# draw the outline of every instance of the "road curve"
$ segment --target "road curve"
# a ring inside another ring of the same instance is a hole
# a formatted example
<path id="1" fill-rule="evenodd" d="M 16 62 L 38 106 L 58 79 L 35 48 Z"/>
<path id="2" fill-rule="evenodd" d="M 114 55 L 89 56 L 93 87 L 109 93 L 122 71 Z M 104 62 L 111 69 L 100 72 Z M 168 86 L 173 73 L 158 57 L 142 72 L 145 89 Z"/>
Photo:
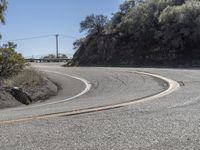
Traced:
<path id="1" fill-rule="evenodd" d="M 39 114 L 32 116 L 28 116 L 16 119 L 1 120 L 0 123 L 1 124 L 9 124 L 18 122 L 29 121 L 39 119 L 43 119 L 55 117 L 66 116 L 76 115 L 86 113 L 101 111 L 106 110 L 113 109 L 138 103 L 139 103 L 151 100 L 165 96 L 175 91 L 179 86 L 179 84 L 177 82 L 167 78 L 157 75 L 149 73 L 134 71 L 132 71 L 132 73 L 151 76 L 160 80 L 164 80 L 161 82 L 165 82 L 168 83 L 169 87 L 162 91 L 158 93 L 135 99 L 125 101 L 125 102 L 114 103 L 107 105 L 102 104 L 98 106 L 91 106 L 87 108 L 83 108 L 81 107 L 78 109 L 70 110 L 62 112 L 46 112 L 46 114 Z M 60 75 L 65 76 L 82 81 L 86 86 L 84 90 L 78 94 L 69 98 L 62 100 L 58 100 L 51 102 L 44 103 L 42 104 L 38 104 L 24 108 L 19 108 L 14 110 L 21 111 L 25 111 L 23 110 L 29 111 L 30 109 L 37 108 L 44 109 L 41 107 L 48 106 L 63 103 L 74 99 L 79 97 L 85 94 L 90 90 L 91 86 L 91 85 L 87 80 L 77 77 L 61 73 L 57 72 L 49 71 L 43 71 L 45 72 L 52 73 Z"/>
<path id="2" fill-rule="evenodd" d="M 185 149 L 196 149 L 200 148 L 199 133 L 200 109 L 199 101 L 200 97 L 199 92 L 200 84 L 199 77 L 200 73 L 199 70 L 167 69 L 142 68 L 138 69 L 130 68 L 62 68 L 56 65 L 39 65 L 40 69 L 49 71 L 48 76 L 58 82 L 63 84 L 63 89 L 57 96 L 52 98 L 44 104 L 35 104 L 29 107 L 14 108 L 0 111 L 0 120 L 14 119 L 16 121 L 12 122 L 6 122 L 0 125 L 0 134 L 1 144 L 0 149 Z M 81 81 L 60 74 L 67 74 L 74 77 L 80 77 L 88 81 L 91 87 L 85 94 L 67 101 L 57 103 L 55 102 L 63 99 L 67 93 L 69 98 L 77 95 L 85 90 L 85 84 Z M 108 108 L 103 111 L 94 110 L 88 111 L 93 113 L 82 114 L 86 109 L 100 108 L 106 106 L 112 106 L 124 104 L 124 107 L 115 107 L 115 109 Z M 19 122 L 15 119 L 26 118 L 31 116 L 31 120 L 19 120 Z M 163 79 L 172 82 L 170 88 Z M 70 113 L 76 113 L 81 115 L 70 116 Z M 143 97 L 150 97 L 150 99 L 141 99 Z M 55 72 L 60 72 L 59 78 Z M 45 117 L 47 113 L 53 115 Z M 41 120 L 34 116 L 41 116 Z M 78 109 L 81 112 L 73 112 Z M 176 83 L 180 83 L 181 87 Z M 157 97 L 159 92 L 161 95 Z M 132 101 L 134 100 L 140 100 L 142 101 Z M 150 72 L 150 74 L 143 73 Z M 156 78 L 154 74 L 158 75 Z M 56 112 L 63 112 L 62 114 Z"/>
<path id="3" fill-rule="evenodd" d="M 44 103 L 40 103 L 29 106 L 10 109 L 5 110 L 7 113 L 2 112 L 0 116 L 0 124 L 4 124 L 13 123 L 32 120 L 46 118 L 62 116 L 79 114 L 92 112 L 104 110 L 117 108 L 133 104 L 147 101 L 165 96 L 171 93 L 176 90 L 180 86 L 177 82 L 159 75 L 154 75 L 156 74 L 134 71 L 129 71 L 129 72 L 117 69 L 102 69 L 100 71 L 95 68 L 91 70 L 98 72 L 98 77 L 94 74 L 94 81 L 89 81 L 80 77 L 66 73 L 66 68 L 58 66 L 43 66 L 40 64 L 35 64 L 34 67 L 44 72 L 53 80 L 62 86 L 66 85 L 62 89 L 70 91 L 70 93 L 74 93 L 74 89 L 79 89 L 80 84 L 84 84 L 85 88 L 80 92 L 70 97 L 63 99 L 69 95 L 65 92 L 64 92 Z M 91 90 L 92 84 L 94 85 L 97 81 L 102 86 L 103 90 L 98 88 L 101 86 L 93 87 L 93 91 L 92 93 L 96 92 L 96 96 L 91 98 L 91 93 L 87 94 L 86 99 L 80 97 L 87 93 Z M 80 67 L 80 73 L 86 72 L 89 79 L 90 77 L 87 70 L 83 71 Z M 106 83 L 102 84 L 102 82 L 107 76 L 108 80 Z M 105 87 L 109 84 L 116 87 Z M 105 74 L 103 78 L 101 76 L 102 72 Z M 70 78 L 66 84 L 66 78 Z M 74 88 L 71 88 L 72 85 L 75 85 Z M 64 78 L 60 81 L 61 76 Z M 107 74 L 108 70 L 111 73 Z M 75 81 L 80 82 L 75 84 Z M 122 79 L 124 75 L 126 78 Z M 69 84 L 72 79 L 74 80 Z M 101 81 L 98 81 L 100 77 Z M 105 93 L 109 90 L 109 93 Z M 103 95 L 105 97 L 102 99 Z M 68 102 L 71 100 L 71 103 Z"/>

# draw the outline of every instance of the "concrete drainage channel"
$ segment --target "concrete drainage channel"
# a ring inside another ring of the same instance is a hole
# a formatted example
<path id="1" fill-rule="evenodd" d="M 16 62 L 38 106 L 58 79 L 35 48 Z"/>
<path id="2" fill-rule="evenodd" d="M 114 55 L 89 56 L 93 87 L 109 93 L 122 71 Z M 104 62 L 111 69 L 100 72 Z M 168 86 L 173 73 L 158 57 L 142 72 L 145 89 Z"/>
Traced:
<path id="1" fill-rule="evenodd" d="M 91 108 L 83 109 L 76 110 L 67 112 L 57 112 L 49 114 L 38 116 L 24 118 L 13 120 L 4 120 L 0 121 L 0 124 L 10 124 L 20 122 L 29 121 L 39 119 L 44 119 L 56 117 L 66 116 L 77 115 L 81 114 L 94 112 L 106 110 L 113 109 L 126 106 L 144 102 L 159 98 L 166 96 L 175 91 L 180 87 L 180 85 L 179 83 L 175 81 L 162 76 L 150 73 L 135 71 L 130 71 L 133 73 L 152 76 L 152 77 L 157 78 L 164 81 L 169 85 L 167 89 L 166 90 L 154 95 L 151 95 L 151 96 L 138 99 L 116 104 L 103 106 Z M 86 93 L 90 90 L 91 86 L 87 80 L 83 79 L 82 80 L 86 85 L 86 86 L 85 90 L 78 95 L 73 97 L 74 98 L 70 98 L 70 100 L 78 97 Z M 67 98 L 67 100 L 62 100 L 57 102 L 41 105 L 35 106 L 33 107 L 38 107 L 55 104 L 64 102 L 68 100 Z M 62 74 L 58 72 L 53 72 L 62 75 L 63 75 L 74 78 L 78 80 L 80 80 L 80 78 L 72 76 L 66 74 Z M 125 70 L 115 70 L 116 71 L 120 71 L 125 72 Z M 52 72 L 50 71 L 45 71 L 48 72 Z M 115 69 L 111 69 L 113 70 Z M 88 87 L 87 85 L 88 83 Z"/>

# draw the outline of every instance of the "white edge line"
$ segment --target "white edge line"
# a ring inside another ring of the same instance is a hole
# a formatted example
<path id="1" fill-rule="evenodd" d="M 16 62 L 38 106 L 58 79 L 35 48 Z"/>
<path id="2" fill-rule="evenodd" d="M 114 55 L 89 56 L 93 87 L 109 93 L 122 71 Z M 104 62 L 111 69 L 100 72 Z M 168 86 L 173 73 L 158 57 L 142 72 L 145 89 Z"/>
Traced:
<path id="1" fill-rule="evenodd" d="M 163 76 L 150 73 L 137 71 L 129 71 L 129 72 L 146 75 L 161 79 L 168 83 L 169 87 L 164 91 L 155 95 L 148 97 L 142 98 L 135 101 L 123 102 L 124 103 L 115 104 L 107 106 L 102 106 L 94 108 L 89 108 L 82 111 L 85 112 L 96 109 L 99 110 L 109 109 L 119 107 L 135 104 L 144 102 L 149 101 L 151 100 L 160 98 L 166 96 L 170 94 L 176 90 L 180 87 L 179 83 L 171 79 L 164 77 Z M 39 107 L 44 106 L 56 104 L 68 101 L 74 99 L 83 95 L 88 92 L 91 88 L 91 84 L 86 80 L 85 79 L 74 76 L 72 76 L 67 74 L 63 74 L 58 72 L 52 71 L 44 70 L 44 72 L 48 72 L 62 75 L 76 79 L 82 81 L 86 86 L 85 90 L 80 93 L 77 95 L 64 100 L 57 101 L 55 102 L 47 103 L 39 105 L 31 106 L 23 109 L 25 109 Z M 123 70 L 109 69 L 115 71 L 119 71 L 123 72 L 127 70 Z"/>
<path id="2" fill-rule="evenodd" d="M 45 106 L 50 105 L 57 104 L 71 100 L 79 97 L 85 94 L 89 91 L 90 91 L 91 87 L 91 83 L 85 79 L 75 76 L 70 75 L 57 72 L 56 71 L 42 70 L 42 72 L 47 72 L 56 74 L 69 77 L 80 81 L 84 83 L 85 85 L 85 89 L 80 93 L 76 95 L 66 99 L 54 102 L 47 103 L 41 104 L 37 104 L 33 106 L 29 106 L 25 108 L 14 109 L 16 110 L 20 110 L 33 108 Z"/>
<path id="3" fill-rule="evenodd" d="M 111 108 L 122 106 L 126 106 L 129 105 L 143 102 L 148 101 L 154 99 L 160 98 L 166 96 L 170 94 L 180 87 L 179 83 L 171 79 L 164 77 L 163 76 L 150 73 L 137 71 L 129 71 L 134 73 L 141 74 L 151 76 L 163 80 L 168 83 L 169 86 L 168 89 L 160 93 L 149 97 L 143 98 L 141 98 L 141 100 L 129 102 L 123 102 L 125 103 L 111 105 Z M 80 80 L 85 83 L 86 87 L 84 91 L 83 91 L 79 94 L 70 98 L 56 102 L 49 103 L 41 105 L 40 105 L 37 107 L 41 106 L 50 105 L 64 102 L 70 100 L 74 99 L 85 94 L 86 93 L 91 89 L 91 84 L 86 80 L 82 78 L 77 77 L 69 75 L 56 72 L 52 71 L 44 71 L 47 72 L 54 73 L 67 76 L 75 79 Z M 122 71 L 120 70 L 114 70 L 117 71 Z M 102 109 L 106 109 L 104 108 L 102 107 Z"/>

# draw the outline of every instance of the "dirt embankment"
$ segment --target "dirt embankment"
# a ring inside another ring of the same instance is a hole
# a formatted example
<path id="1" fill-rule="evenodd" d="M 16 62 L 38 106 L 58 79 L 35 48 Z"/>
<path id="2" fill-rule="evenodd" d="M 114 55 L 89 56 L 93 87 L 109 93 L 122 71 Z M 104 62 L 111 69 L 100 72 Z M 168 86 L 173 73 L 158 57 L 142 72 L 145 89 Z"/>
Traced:
<path id="1" fill-rule="evenodd" d="M 0 82 L 0 109 L 18 106 L 25 104 L 28 105 L 37 102 L 41 102 L 46 100 L 52 96 L 56 96 L 58 92 L 59 88 L 56 84 L 47 78 L 46 79 L 45 75 L 37 71 L 30 69 L 26 69 L 21 73 L 14 77 L 5 80 L 5 79 Z"/>

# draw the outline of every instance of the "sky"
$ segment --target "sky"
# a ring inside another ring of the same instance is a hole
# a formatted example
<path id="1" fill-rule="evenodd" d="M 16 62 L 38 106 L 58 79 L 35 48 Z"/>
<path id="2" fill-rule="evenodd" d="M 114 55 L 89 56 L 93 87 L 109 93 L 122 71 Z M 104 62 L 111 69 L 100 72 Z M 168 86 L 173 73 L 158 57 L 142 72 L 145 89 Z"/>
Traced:
<path id="1" fill-rule="evenodd" d="M 73 49 L 73 42 L 77 39 L 81 37 L 85 36 L 85 33 L 80 33 L 80 23 L 87 15 L 94 14 L 102 14 L 111 17 L 113 13 L 117 11 L 119 7 L 123 0 L 8 0 L 8 8 L 6 12 L 5 17 L 6 25 L 0 25 L 0 31 L 2 38 L 0 41 L 0 45 L 8 41 L 16 40 L 17 41 L 12 41 L 17 44 L 17 52 L 22 53 L 24 57 L 40 57 L 48 54 L 55 53 L 55 34 L 59 34 L 59 52 L 64 53 L 71 57 L 75 51 Z M 39 37 L 42 36 L 42 38 L 31 39 L 27 40 L 17 40 L 15 39 L 24 39 L 34 37 Z"/>

